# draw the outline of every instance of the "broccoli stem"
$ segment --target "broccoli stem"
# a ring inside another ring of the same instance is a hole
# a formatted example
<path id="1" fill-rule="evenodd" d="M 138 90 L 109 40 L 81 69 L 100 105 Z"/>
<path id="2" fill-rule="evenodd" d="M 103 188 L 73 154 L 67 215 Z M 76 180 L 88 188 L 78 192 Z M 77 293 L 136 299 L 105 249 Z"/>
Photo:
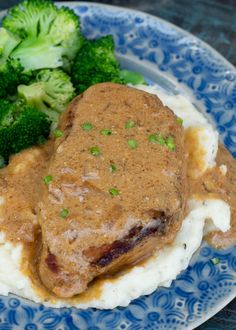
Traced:
<path id="1" fill-rule="evenodd" d="M 133 85 L 144 84 L 146 85 L 147 84 L 142 75 L 139 73 L 126 70 L 121 70 L 120 72 L 120 76 L 124 83 L 125 84 L 129 84 L 129 83 Z"/>
<path id="2" fill-rule="evenodd" d="M 25 70 L 36 70 L 44 68 L 55 68 L 59 67 L 63 65 L 62 57 L 63 49 L 61 46 L 53 46 L 49 38 L 36 38 L 38 39 L 27 38 L 21 42 L 19 46 L 15 49 L 11 55 L 12 58 L 19 59 L 21 63 Z"/>
<path id="3" fill-rule="evenodd" d="M 0 28 L 0 65 L 1 65 L 5 64 L 10 54 L 16 47 L 20 42 L 21 40 L 18 36 L 14 35 L 10 32 L 8 31 L 4 28 Z"/>

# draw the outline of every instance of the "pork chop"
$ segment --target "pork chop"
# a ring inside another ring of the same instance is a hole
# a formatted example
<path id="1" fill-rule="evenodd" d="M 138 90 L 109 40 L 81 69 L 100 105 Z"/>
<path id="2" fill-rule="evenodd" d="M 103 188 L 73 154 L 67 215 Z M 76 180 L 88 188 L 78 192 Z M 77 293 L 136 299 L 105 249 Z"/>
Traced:
<path id="1" fill-rule="evenodd" d="M 46 287 L 60 297 L 69 297 L 83 292 L 94 278 L 102 274 L 113 273 L 150 255 L 157 249 L 172 241 L 180 227 L 184 216 L 186 200 L 186 162 L 184 148 L 184 136 L 183 129 L 173 112 L 162 104 L 156 96 L 129 87 L 111 83 L 102 83 L 91 87 L 72 102 L 65 113 L 60 126 L 64 136 L 57 139 L 48 170 L 52 180 L 45 189 L 40 206 L 39 220 L 42 230 L 42 250 L 39 263 L 40 278 Z"/>

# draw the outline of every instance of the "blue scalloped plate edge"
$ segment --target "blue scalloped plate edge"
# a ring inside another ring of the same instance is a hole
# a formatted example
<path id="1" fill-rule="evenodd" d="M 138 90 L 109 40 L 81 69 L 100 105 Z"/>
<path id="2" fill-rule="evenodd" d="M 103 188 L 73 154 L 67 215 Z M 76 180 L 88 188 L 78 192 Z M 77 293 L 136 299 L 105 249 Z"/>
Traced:
<path id="1" fill-rule="evenodd" d="M 199 41 L 203 47 L 207 49 L 214 54 L 215 57 L 217 58 L 227 66 L 230 70 L 234 70 L 236 74 L 236 67 L 215 49 L 207 43 L 195 36 L 191 33 L 181 28 L 176 25 L 157 16 L 138 10 L 114 5 L 104 4 L 96 2 L 77 1 L 71 2 L 73 1 L 60 1 L 62 2 L 55 1 L 56 4 L 62 6 L 71 6 L 73 7 L 77 5 L 83 5 L 91 7 L 93 6 L 95 7 L 99 6 L 100 7 L 111 8 L 109 9 L 116 8 L 121 10 L 125 10 L 126 12 L 135 13 L 146 16 L 164 23 L 164 24 L 168 25 L 174 29 Z M 0 12 L 4 14 L 5 11 Z"/>
<path id="2" fill-rule="evenodd" d="M 236 74 L 235 67 L 230 63 L 220 54 L 214 49 L 210 46 L 204 42 L 200 40 L 191 34 L 172 24 L 160 18 L 158 18 L 152 15 L 135 10 L 122 7 L 108 5 L 95 3 L 81 2 L 61 2 L 57 5 L 63 5 L 75 7 L 78 6 L 82 6 L 95 7 L 106 8 L 116 10 L 120 10 L 124 11 L 128 13 L 132 13 L 143 17 L 144 19 L 148 17 L 155 21 L 160 22 L 176 31 L 178 31 L 182 34 L 191 38 L 194 40 L 198 41 L 199 45 L 200 46 L 208 51 L 208 53 L 212 54 L 215 59 L 219 60 L 219 63 L 232 73 Z M 234 298 L 236 294 L 236 287 L 234 287 L 229 296 L 223 300 L 219 302 L 214 308 L 212 308 L 210 312 L 208 311 L 207 315 L 196 320 L 186 327 L 184 328 L 191 329 L 201 324 L 211 317 L 220 310 Z M 0 16 L 4 14 L 5 10 L 0 13 Z M 136 329 L 142 329 L 141 327 Z M 194 258 L 195 260 L 196 254 Z"/>

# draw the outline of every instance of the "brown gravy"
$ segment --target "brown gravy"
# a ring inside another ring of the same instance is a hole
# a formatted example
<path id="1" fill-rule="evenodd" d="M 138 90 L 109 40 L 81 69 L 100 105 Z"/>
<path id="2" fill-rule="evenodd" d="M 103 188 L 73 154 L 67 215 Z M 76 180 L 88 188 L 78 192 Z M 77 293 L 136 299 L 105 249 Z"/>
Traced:
<path id="1" fill-rule="evenodd" d="M 6 209 L 3 203 L 0 207 L 0 222 L 1 230 L 5 233 L 7 238 L 14 243 L 22 242 L 24 247 L 24 253 L 22 263 L 22 269 L 31 279 L 34 287 L 39 295 L 45 300 L 55 301 L 57 297 L 46 289 L 41 283 L 36 270 L 37 259 L 35 259 L 35 250 L 40 249 L 39 230 L 35 215 L 37 213 L 36 206 L 40 196 L 43 183 L 42 179 L 48 162 L 51 149 L 51 142 L 41 148 L 33 148 L 23 151 L 12 158 L 10 165 L 6 168 L 0 171 L 0 194 L 7 202 L 8 207 Z M 206 239 L 211 244 L 217 248 L 225 248 L 236 243 L 236 162 L 227 150 L 221 145 L 218 152 L 217 159 L 217 167 L 204 174 L 200 180 L 190 179 L 190 194 L 197 194 L 201 196 L 217 196 L 229 203 L 231 210 L 231 229 L 225 233 L 218 232 L 214 232 L 208 235 Z M 66 299 L 69 303 L 83 303 L 100 297 L 103 285 L 108 281 L 115 281 L 119 277 L 113 276 L 111 277 L 102 277 L 93 281 L 85 292 L 72 298 Z M 219 166 L 223 164 L 227 166 L 227 172 L 224 176 Z M 121 272 L 128 272 L 129 268 Z"/>
<path id="2" fill-rule="evenodd" d="M 64 298 L 63 300 L 67 303 L 72 305 L 75 304 L 80 304 L 87 303 L 93 300 L 99 299 L 101 296 L 103 291 L 103 287 L 105 284 L 112 283 L 116 282 L 122 276 L 128 273 L 132 270 L 134 266 L 140 267 L 144 267 L 147 262 L 153 258 L 153 256 L 146 256 L 146 259 L 142 259 L 135 263 L 125 267 L 118 272 L 113 274 L 108 274 L 100 276 L 96 278 L 91 282 L 86 290 L 82 293 L 71 298 Z M 32 286 L 37 293 L 44 301 L 54 303 L 57 301 L 58 297 L 44 286 L 39 277 L 37 270 L 37 258 L 35 258 L 35 251 L 40 250 L 40 237 L 37 238 L 34 243 L 29 243 L 24 245 L 23 260 L 22 259 L 21 269 L 25 275 L 31 279 Z"/>
<path id="3" fill-rule="evenodd" d="M 49 301 L 53 303 L 57 301 L 58 297 L 46 288 L 42 283 L 39 277 L 37 269 L 37 265 L 38 261 L 35 257 L 35 251 L 41 250 L 40 243 L 40 238 L 33 243 L 24 244 L 23 256 L 21 266 L 21 270 L 26 276 L 30 278 L 33 287 L 38 296 L 42 298 L 45 302 Z M 67 303 L 72 305 L 76 303 L 76 304 L 81 303 L 86 303 L 90 301 L 95 299 L 99 299 L 102 293 L 102 289 L 104 284 L 108 281 L 114 281 L 117 279 L 110 276 L 111 277 L 105 277 L 97 278 L 92 282 L 90 284 L 87 290 L 80 294 L 71 298 L 64 299 Z"/>
<path id="4" fill-rule="evenodd" d="M 41 148 L 35 147 L 30 148 L 19 153 L 12 157 L 9 165 L 0 171 L 0 196 L 4 199 L 0 205 L 0 228 L 5 234 L 8 240 L 14 243 L 21 242 L 26 243 L 33 242 L 35 234 L 38 230 L 37 211 L 37 205 L 43 185 L 43 174 L 47 166 L 52 146 L 51 141 Z"/>
<path id="5" fill-rule="evenodd" d="M 222 199 L 230 205 L 231 215 L 231 229 L 224 233 L 219 231 L 212 232 L 207 235 L 206 239 L 210 244 L 216 248 L 226 248 L 231 246 L 236 243 L 236 161 L 223 145 L 220 145 L 217 156 L 217 166 L 213 170 L 209 171 L 198 181 L 192 182 L 191 186 L 192 190 L 204 195 L 209 194 L 213 196 L 218 196 L 218 198 Z M 227 165 L 227 171 L 226 175 L 222 175 L 220 168 L 221 165 Z"/>
<path id="6" fill-rule="evenodd" d="M 173 240 L 181 225 L 187 197 L 185 149 L 184 151 L 184 130 L 171 110 L 166 107 L 153 95 L 124 86 L 110 83 L 94 85 L 73 101 L 67 109 L 60 122 L 60 128 L 64 133 L 63 137 L 56 140 L 55 147 L 47 172 L 54 178 L 48 187 L 46 185 L 40 204 L 39 220 L 42 231 L 43 247 L 38 268 L 41 279 L 46 287 L 61 297 L 70 297 L 85 291 L 89 282 L 100 275 L 114 272 L 127 265 L 160 248 Z M 111 172 L 110 167 L 111 163 L 116 165 L 116 171 Z M 86 123 L 93 127 L 88 131 L 83 128 Z M 104 130 L 110 132 L 107 136 Z"/>
<path id="7" fill-rule="evenodd" d="M 203 173 L 205 170 L 205 163 L 204 159 L 205 155 L 205 151 L 200 142 L 199 144 L 199 133 L 202 129 L 203 128 L 195 127 L 190 127 L 185 130 L 185 148 L 188 152 L 187 169 L 187 173 L 189 178 L 192 179 L 199 177 L 199 174 Z"/>

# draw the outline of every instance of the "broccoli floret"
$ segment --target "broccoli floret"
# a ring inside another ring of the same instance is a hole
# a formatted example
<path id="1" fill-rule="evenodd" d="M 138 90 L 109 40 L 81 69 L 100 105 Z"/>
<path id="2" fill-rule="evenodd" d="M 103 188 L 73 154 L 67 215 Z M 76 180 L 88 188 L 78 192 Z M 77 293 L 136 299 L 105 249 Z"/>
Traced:
<path id="1" fill-rule="evenodd" d="M 90 86 L 102 82 L 109 82 L 122 83 L 123 81 L 120 76 L 120 69 L 119 64 L 115 57 L 114 52 L 114 42 L 113 37 L 109 35 L 95 40 L 86 40 L 77 54 L 71 71 L 72 81 L 78 93 L 81 93 L 85 90 Z"/>
<path id="2" fill-rule="evenodd" d="M 20 62 L 16 59 L 11 58 L 10 56 L 12 52 L 17 46 L 20 43 L 21 39 L 17 36 L 8 31 L 4 28 L 0 28 L 0 98 L 8 97 L 16 93 L 17 87 L 20 83 L 26 83 L 32 79 L 33 75 L 31 71 L 26 72 Z"/>
<path id="3" fill-rule="evenodd" d="M 3 27 L 4 27 L 24 40 L 27 37 L 37 37 L 39 33 L 42 35 L 46 35 L 49 29 L 51 22 L 55 19 L 57 8 L 53 5 L 52 1 L 34 0 L 26 0 L 13 7 L 8 10 L 7 15 L 3 17 L 2 23 Z"/>
<path id="4" fill-rule="evenodd" d="M 7 60 L 5 64 L 4 65 L 0 65 L 0 98 L 5 97 L 16 92 L 17 86 L 20 83 L 21 79 L 21 75 L 23 71 L 23 67 L 21 65 L 18 60 Z"/>
<path id="5" fill-rule="evenodd" d="M 19 61 L 14 59 L 10 59 L 9 56 L 13 49 L 19 44 L 21 39 L 19 37 L 15 36 L 10 32 L 3 28 L 0 28 L 0 97 L 6 97 L 7 95 L 15 93 L 18 84 L 19 84 L 23 70 L 23 68 Z"/>
<path id="6" fill-rule="evenodd" d="M 84 40 L 84 39 L 80 32 L 80 22 L 78 17 L 73 10 L 66 7 L 62 7 L 57 11 L 57 15 L 50 29 L 50 33 L 55 43 L 60 43 L 63 48 L 62 56 L 63 54 L 63 63 L 67 63 L 68 59 L 71 62 L 75 57 Z"/>
<path id="7" fill-rule="evenodd" d="M 131 85 L 145 84 L 145 85 L 147 84 L 143 77 L 140 73 L 134 72 L 127 70 L 121 70 L 120 72 L 120 76 L 123 81 L 124 84 L 133 84 Z"/>
<path id="8" fill-rule="evenodd" d="M 5 100 L 0 100 L 0 158 L 5 160 L 7 163 L 9 156 L 22 150 L 37 143 L 38 139 L 41 137 L 47 138 L 50 132 L 51 121 L 49 119 L 45 114 L 33 108 L 26 105 L 22 102 L 18 101 L 13 103 Z"/>
<path id="9" fill-rule="evenodd" d="M 17 36 L 8 31 L 4 28 L 0 28 L 0 65 L 4 64 L 15 47 L 20 43 L 21 39 Z"/>
<path id="10" fill-rule="evenodd" d="M 83 44 L 76 57 L 71 71 L 72 81 L 78 93 L 81 93 L 88 88 L 88 87 L 97 83 L 106 82 L 111 82 L 123 84 L 138 84 L 145 83 L 144 79 L 141 74 L 125 70 L 120 70 L 120 66 L 115 56 L 114 51 L 115 47 L 113 37 L 110 35 L 93 40 L 86 40 Z"/>
<path id="11" fill-rule="evenodd" d="M 21 42 L 11 54 L 12 58 L 19 59 L 25 70 L 36 70 L 44 68 L 56 68 L 62 66 L 68 68 L 71 61 L 80 47 L 83 38 L 80 33 L 80 25 L 78 16 L 71 9 L 63 7 L 57 8 L 51 1 L 37 0 L 26 0 L 9 10 L 2 23 L 4 27 L 21 38 Z"/>
<path id="12" fill-rule="evenodd" d="M 47 114 L 54 123 L 57 123 L 59 116 L 66 108 L 68 104 L 72 99 L 75 95 L 74 92 L 74 88 L 70 80 L 70 77 L 63 71 L 59 69 L 49 70 L 51 69 L 46 69 L 38 72 L 35 80 L 32 84 L 28 85 L 18 85 L 18 96 L 24 99 L 28 105 L 34 107 L 39 110 Z"/>

